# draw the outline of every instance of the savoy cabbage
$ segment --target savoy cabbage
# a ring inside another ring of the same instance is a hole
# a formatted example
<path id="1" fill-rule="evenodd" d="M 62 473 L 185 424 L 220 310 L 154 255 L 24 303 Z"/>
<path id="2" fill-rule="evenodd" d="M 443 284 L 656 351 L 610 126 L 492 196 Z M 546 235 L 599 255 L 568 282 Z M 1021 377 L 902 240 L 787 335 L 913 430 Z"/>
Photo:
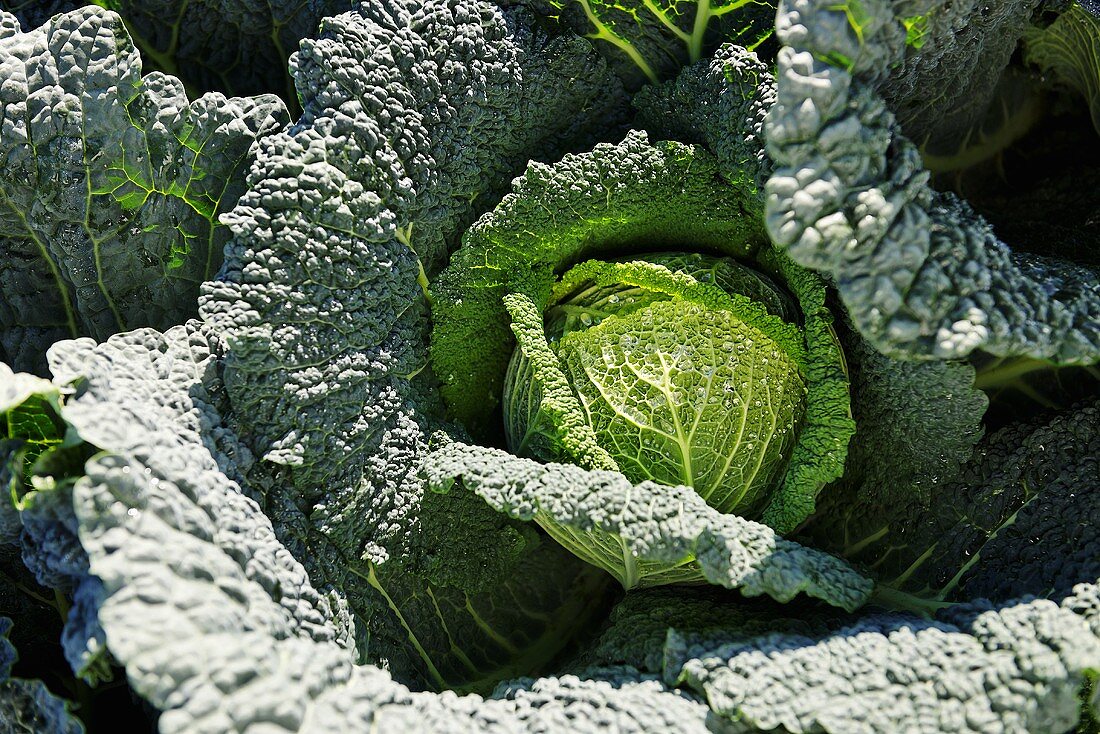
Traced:
<path id="1" fill-rule="evenodd" d="M 1064 174 L 1093 176 L 1097 26 L 1092 1 L 790 0 L 766 2 L 417 0 L 27 3 L 0 6 L 0 584 L 0 731 L 503 731 L 1066 732 L 1098 726 L 1100 660 L 1100 276 L 1097 272 L 1096 188 L 1059 186 Z M 1059 212 L 1056 243 L 1019 224 Z"/>

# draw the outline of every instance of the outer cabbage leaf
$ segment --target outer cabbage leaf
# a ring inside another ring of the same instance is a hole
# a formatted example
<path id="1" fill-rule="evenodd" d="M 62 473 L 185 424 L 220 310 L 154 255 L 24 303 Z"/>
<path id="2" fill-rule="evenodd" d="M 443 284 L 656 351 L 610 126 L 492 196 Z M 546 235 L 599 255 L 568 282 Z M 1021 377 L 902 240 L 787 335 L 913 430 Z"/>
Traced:
<path id="1" fill-rule="evenodd" d="M 903 362 L 880 355 L 853 330 L 841 334 L 852 375 L 853 411 L 859 428 L 850 448 L 851 459 L 844 478 L 822 493 L 815 518 L 794 537 L 801 542 L 837 553 L 873 575 L 880 584 L 876 594 L 886 602 L 926 610 L 985 596 L 999 602 L 1026 594 L 1060 599 L 1069 594 L 1074 584 L 1100 575 L 1096 521 L 1100 505 L 1091 489 L 1100 481 L 1096 456 L 1100 434 L 1100 414 L 1093 399 L 1059 414 L 1019 421 L 982 438 L 987 398 L 977 386 L 975 369 L 966 362 Z"/>
<path id="2" fill-rule="evenodd" d="M 132 687 L 161 712 L 161 732 L 205 731 L 242 732 L 263 724 L 291 731 L 405 730 L 415 725 L 443 732 L 516 732 L 570 725 L 576 731 L 644 732 L 654 725 L 706 732 L 707 708 L 692 697 L 666 688 L 655 675 L 624 666 L 605 667 L 550 679 L 525 679 L 502 684 L 493 698 L 412 693 L 380 669 L 356 664 L 366 651 L 356 648 L 350 617 L 338 593 L 317 591 L 294 556 L 277 539 L 274 527 L 242 483 L 254 460 L 227 427 L 221 413 L 226 401 L 207 340 L 194 323 L 161 334 L 147 329 L 119 335 L 98 346 L 87 339 L 60 343 L 50 353 L 56 384 L 74 387 L 62 408 L 63 417 L 81 437 L 112 449 L 91 459 L 72 492 L 80 536 L 93 575 L 103 583 L 96 610 L 112 654 L 125 667 Z"/>
<path id="3" fill-rule="evenodd" d="M 899 63 L 888 70 L 881 68 L 874 71 L 877 89 L 895 115 L 905 135 L 928 153 L 954 153 L 964 139 L 986 115 L 998 92 L 998 83 L 1020 40 L 1030 26 L 1033 14 L 1045 4 L 1043 0 L 1009 0 L 993 4 L 972 0 L 904 0 L 875 7 L 858 1 L 843 4 L 850 28 L 865 38 L 880 32 L 876 26 L 891 15 L 902 23 L 891 34 L 901 33 L 905 48 Z"/>
<path id="4" fill-rule="evenodd" d="M 430 494 L 406 529 L 409 544 L 420 544 L 418 556 L 403 560 L 407 569 L 417 562 L 419 576 L 404 578 L 390 566 L 367 559 L 346 559 L 326 539 L 292 524 L 279 530 L 333 584 L 333 621 L 345 636 L 350 636 L 349 608 L 368 632 L 357 637 L 360 659 L 387 662 L 390 670 L 418 686 L 485 689 L 515 671 L 537 671 L 569 640 L 574 627 L 586 623 L 589 615 L 600 610 L 607 579 L 523 526 L 495 514 L 474 497 L 435 503 Z M 228 407 L 207 342 L 191 325 L 160 334 L 145 329 L 120 335 L 95 348 L 88 342 L 64 342 L 50 352 L 60 384 L 79 383 L 78 392 L 65 403 L 63 414 L 83 439 L 128 460 L 139 457 L 148 472 L 182 472 L 177 482 L 226 483 L 229 475 L 254 497 L 279 512 L 279 506 L 263 497 L 287 491 L 273 484 L 286 479 L 265 474 L 222 416 Z M 124 424 L 106 427 L 102 416 L 108 411 L 126 415 Z M 182 452 L 196 476 L 190 477 L 171 457 Z M 249 547 L 261 556 L 267 552 L 261 537 Z M 272 582 L 281 587 L 302 579 L 279 578 Z M 287 604 L 303 604 L 283 594 Z M 78 488 L 73 501 L 80 503 Z"/>
<path id="5" fill-rule="evenodd" d="M 37 29 L 21 33 L 13 17 L 0 11 L 0 73 L 6 89 L 0 111 L 0 160 L 0 241 L 6 254 L 0 265 L 0 357 L 18 369 L 44 371 L 44 349 L 58 339 L 86 335 L 102 339 L 115 332 L 144 325 L 170 326 L 195 313 L 199 284 L 216 273 L 229 230 L 218 224 L 218 216 L 230 208 L 242 191 L 254 141 L 288 122 L 284 106 L 276 97 L 230 98 L 211 93 L 189 103 L 179 80 L 156 72 L 141 77 L 141 60 L 117 14 L 89 6 L 56 17 Z"/>
<path id="6" fill-rule="evenodd" d="M 625 664 L 663 672 L 666 682 L 696 689 L 731 731 L 846 732 L 882 733 L 897 732 L 1063 732 L 1073 729 L 1082 715 L 1080 693 L 1100 661 L 1100 637 L 1097 633 L 1097 585 L 1083 584 L 1061 602 L 1023 599 L 995 607 L 985 604 L 964 605 L 935 621 L 904 615 L 870 611 L 857 615 L 764 602 L 734 604 L 693 589 L 658 589 L 630 595 L 615 609 L 610 626 L 583 658 L 583 664 Z"/>
<path id="7" fill-rule="evenodd" d="M 877 572 L 890 563 L 894 544 L 916 526 L 913 517 L 935 512 L 939 502 L 950 502 L 955 495 L 942 489 L 957 478 L 984 432 L 982 420 L 989 402 L 984 393 L 975 387 L 975 369 L 966 362 L 916 362 L 895 360 L 879 353 L 850 327 L 841 330 L 841 339 L 852 382 L 853 413 L 858 429 L 851 443 L 844 478 L 825 489 L 819 499 L 818 511 L 798 537 L 808 544 L 871 563 Z"/>
<path id="8" fill-rule="evenodd" d="M 976 455 L 956 482 L 967 485 L 970 491 L 958 493 L 962 502 L 948 503 L 960 508 L 950 530 L 943 532 L 954 536 L 949 548 L 937 546 L 931 570 L 919 569 L 905 585 L 912 590 L 921 581 L 948 599 L 985 598 L 997 601 L 1027 594 L 1057 599 L 1068 595 L 1076 582 L 1095 576 L 1100 578 L 1100 498 L 1095 490 L 1100 482 L 1100 402 L 1095 400 L 1052 418 L 1002 430 L 977 447 Z M 949 577 L 941 570 L 938 577 L 932 573 L 934 568 L 947 566 L 950 558 L 954 571 Z"/>
<path id="9" fill-rule="evenodd" d="M 147 67 L 180 78 L 193 98 L 210 91 L 240 96 L 273 93 L 279 95 L 293 112 L 301 111 L 287 63 L 301 39 L 315 35 L 322 19 L 352 9 L 355 0 L 266 0 L 260 3 L 249 0 L 20 0 L 0 0 L 0 9 L 13 13 L 25 29 L 36 28 L 60 13 L 66 13 L 86 5 L 97 5 L 121 14 L 132 38 L 140 49 Z"/>
<path id="10" fill-rule="evenodd" d="M 574 37 L 547 37 L 528 13 L 468 0 L 455 3 L 365 2 L 355 12 L 327 19 L 318 38 L 306 41 L 291 63 L 305 110 L 299 125 L 263 140 L 247 193 L 226 220 L 235 233 L 220 280 L 206 284 L 202 312 L 224 346 L 224 378 L 236 431 L 265 462 L 255 471 L 274 474 L 264 500 L 283 538 L 308 565 L 312 577 L 340 588 L 359 617 L 364 655 L 385 658 L 393 671 L 418 685 L 439 687 L 488 682 L 509 670 L 516 650 L 541 641 L 543 662 L 568 639 L 557 623 L 581 624 L 600 604 L 602 579 L 565 557 L 523 570 L 527 557 L 560 552 L 531 529 L 494 513 L 469 494 L 443 497 L 426 491 L 414 465 L 425 451 L 427 430 L 441 414 L 426 371 L 427 305 L 421 285 L 480 206 L 491 206 L 516 170 L 531 157 L 555 156 L 623 119 L 625 98 L 617 80 L 584 40 Z M 507 633 L 469 613 L 466 596 L 501 595 L 478 612 L 497 615 Z M 525 611 L 584 597 L 557 615 L 534 622 Z M 575 581 L 590 593 L 560 596 Z M 539 587 L 521 582 L 535 578 L 546 580 L 546 598 Z M 444 650 L 447 667 L 435 659 L 432 649 Z"/>
<path id="11" fill-rule="evenodd" d="M 1079 364 L 1100 360 L 1100 294 L 1095 290 L 1096 273 L 1086 268 L 1011 252 L 962 200 L 931 190 L 915 144 L 904 137 L 897 121 L 879 95 L 907 52 L 905 18 L 893 4 L 876 0 L 855 5 L 816 0 L 796 0 L 781 5 L 776 27 L 784 47 L 779 55 L 778 98 L 767 123 L 768 146 L 777 168 L 767 185 L 767 224 L 772 240 L 799 263 L 831 275 L 858 329 L 882 352 L 911 359 L 958 358 L 980 349 L 999 356 L 1022 355 L 1058 363 Z"/>
<path id="12" fill-rule="evenodd" d="M 972 459 L 949 481 L 930 482 L 908 496 L 873 483 L 862 488 L 866 498 L 841 493 L 829 507 L 821 528 L 811 528 L 812 541 L 820 540 L 853 560 L 868 565 L 882 584 L 936 601 L 986 598 L 1001 601 L 1026 594 L 1060 599 L 1070 594 L 1072 587 L 1083 579 L 1100 577 L 1100 498 L 1094 489 L 1100 482 L 1100 406 L 1093 402 L 1052 418 L 1009 426 L 989 436 L 977 446 Z"/>
<path id="13" fill-rule="evenodd" d="M 661 576 L 672 573 L 679 582 L 706 582 L 739 590 L 746 596 L 766 595 L 787 602 L 801 592 L 852 611 L 864 603 L 872 587 L 868 580 L 832 556 L 780 538 L 770 527 L 714 511 L 692 488 L 663 486 L 649 481 L 633 485 L 618 473 L 586 470 L 569 464 L 542 464 L 495 449 L 468 446 L 439 439 L 445 443 L 425 458 L 424 469 L 433 488 L 447 492 L 456 479 L 499 511 L 521 520 L 548 519 L 542 524 L 552 533 L 596 535 L 602 542 L 580 544 L 603 557 L 590 559 L 595 565 L 618 570 L 618 578 L 625 588 L 663 583 Z M 562 539 L 571 548 L 578 546 L 567 537 Z"/>
<path id="14" fill-rule="evenodd" d="M 1071 597 L 1061 605 L 1050 601 L 1026 601 L 988 610 L 977 605 L 956 610 L 945 620 L 933 622 L 904 616 L 873 615 L 835 625 L 825 633 L 807 635 L 782 631 L 745 640 L 702 635 L 702 639 L 670 633 L 666 650 L 666 681 L 683 683 L 705 695 L 714 712 L 734 723 L 734 731 L 770 730 L 779 727 L 793 733 L 841 731 L 864 732 L 1062 732 L 1070 730 L 1081 720 L 1080 692 L 1100 662 L 1100 639 L 1089 627 L 1089 619 L 1073 612 L 1078 599 Z M 1095 597 L 1095 585 L 1080 585 L 1079 596 Z"/>
<path id="15" fill-rule="evenodd" d="M 575 666 L 627 665 L 644 671 L 660 673 L 664 671 L 667 644 L 670 632 L 698 637 L 703 635 L 724 636 L 728 642 L 735 638 L 748 639 L 781 631 L 808 635 L 826 632 L 833 621 L 843 617 L 843 611 L 818 604 L 789 603 L 780 605 L 769 599 L 732 599 L 714 587 L 665 587 L 643 590 L 627 595 L 612 611 L 602 632 L 574 661 Z"/>
<path id="16" fill-rule="evenodd" d="M 263 454 L 285 444 L 280 461 L 298 463 L 296 456 L 316 444 L 318 457 L 325 440 L 338 440 L 355 425 L 364 396 L 379 373 L 410 374 L 421 365 L 423 340 L 416 337 L 423 302 L 417 285 L 418 257 L 426 271 L 433 271 L 483 198 L 493 201 L 514 171 L 531 157 L 553 154 L 586 138 L 585 131 L 616 118 L 622 99 L 606 67 L 579 38 L 549 39 L 529 27 L 524 13 L 507 13 L 468 1 L 451 7 L 435 3 L 402 5 L 365 3 L 357 13 L 330 19 L 320 40 L 306 42 L 292 62 L 306 107 L 303 124 L 266 142 L 251 181 L 252 189 L 229 219 L 236 234 L 221 281 L 208 285 L 203 314 L 226 333 L 233 350 L 229 379 L 238 413 L 267 402 L 252 422 Z M 330 370 L 338 388 L 325 401 L 331 413 L 350 395 L 339 419 L 312 422 L 318 426 L 342 426 L 335 435 L 318 428 L 315 436 L 297 436 L 297 416 L 309 393 L 294 379 L 270 380 L 272 371 L 306 371 L 302 378 L 322 385 L 317 369 Z M 422 61 L 404 71 L 394 67 L 391 59 L 408 56 Z M 354 79 L 343 79 L 344 68 L 355 69 Z M 292 299 L 281 297 L 289 287 L 299 294 Z M 325 145 L 341 146 L 326 159 Z M 438 43 L 452 55 L 435 54 Z M 378 352 L 387 341 L 387 361 Z M 340 356 L 338 365 L 321 361 Z"/>

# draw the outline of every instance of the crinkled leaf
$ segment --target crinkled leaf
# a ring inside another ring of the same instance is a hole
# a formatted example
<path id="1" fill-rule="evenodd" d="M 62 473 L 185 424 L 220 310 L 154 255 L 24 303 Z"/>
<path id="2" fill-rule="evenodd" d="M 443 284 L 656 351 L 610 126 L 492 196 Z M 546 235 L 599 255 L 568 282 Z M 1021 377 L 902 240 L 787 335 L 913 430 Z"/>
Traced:
<path id="1" fill-rule="evenodd" d="M 445 497 L 428 493 L 405 517 L 384 506 L 376 508 L 380 524 L 404 522 L 409 554 L 399 559 L 346 558 L 318 531 L 286 524 L 279 535 L 303 544 L 311 566 L 331 588 L 333 608 L 326 623 L 315 611 L 307 615 L 316 624 L 329 624 L 345 637 L 350 634 L 349 610 L 371 632 L 360 638 L 362 658 L 387 662 L 392 671 L 417 686 L 487 690 L 501 678 L 540 669 L 569 641 L 574 630 L 603 609 L 608 579 L 524 526 L 489 510 L 474 497 Z M 111 485 L 133 481 L 132 470 L 201 489 L 226 484 L 239 494 L 242 490 L 227 475 L 244 484 L 244 491 L 262 500 L 253 483 L 264 482 L 269 494 L 287 491 L 270 483 L 284 480 L 259 472 L 249 451 L 237 440 L 223 416 L 225 397 L 207 341 L 192 325 L 160 334 L 145 329 L 118 336 L 95 348 L 90 342 L 63 342 L 50 353 L 58 382 L 80 384 L 63 409 L 65 418 L 82 437 L 112 453 L 87 465 L 118 467 Z M 287 553 L 274 539 L 256 536 L 241 553 L 254 555 L 249 567 L 255 574 L 277 574 L 270 582 L 280 588 L 305 583 L 304 577 L 282 577 L 280 559 L 264 555 Z M 80 515 L 80 482 L 73 494 L 83 546 L 88 546 L 82 527 L 101 511 Z M 331 604 L 325 597 L 296 600 L 283 591 L 281 601 L 290 606 Z M 88 605 L 72 607 L 94 614 L 103 594 L 89 588 Z M 368 543 L 386 539 L 369 527 L 361 529 Z M 46 541 L 39 546 L 56 552 L 67 545 Z M 102 416 L 120 412 L 127 418 L 108 422 Z M 186 526 L 177 540 L 162 542 L 185 543 Z M 395 461 L 388 471 L 406 470 Z M 223 581 L 231 596 L 235 582 Z M 408 489 L 424 491 L 420 480 Z M 69 523 L 54 523 L 48 527 L 69 528 Z"/>
<path id="2" fill-rule="evenodd" d="M 881 352 L 910 359 L 957 359 L 979 349 L 1001 356 L 1023 355 L 1058 363 L 1079 364 L 1100 360 L 1100 300 L 1095 271 L 1068 263 L 1013 253 L 962 200 L 931 190 L 918 153 L 878 93 L 889 85 L 889 71 L 906 57 L 906 30 L 898 8 L 882 0 L 837 5 L 828 0 L 796 0 L 782 4 L 776 26 L 785 45 L 779 55 L 778 96 L 766 127 L 769 149 L 777 168 L 766 186 L 767 226 L 773 241 L 799 263 L 828 274 L 835 282 L 844 303 L 860 331 Z M 999 6 L 993 17 L 1017 12 L 1030 1 Z M 936 60 L 935 45 L 925 45 L 914 58 Z M 967 75 L 971 61 L 969 47 L 963 45 Z"/>
<path id="3" fill-rule="evenodd" d="M 841 618 L 843 612 L 820 605 L 791 603 L 780 605 L 769 599 L 749 599 L 733 597 L 713 587 L 686 587 L 680 586 L 641 590 L 627 595 L 612 611 L 600 635 L 578 658 L 578 665 L 628 665 L 647 672 L 664 672 L 669 635 L 702 637 L 747 640 L 779 631 L 808 635 L 827 631 L 832 620 Z"/>
<path id="4" fill-rule="evenodd" d="M 783 539 L 766 526 L 713 510 L 696 492 L 686 487 L 670 487 L 647 481 L 634 485 L 618 473 L 586 470 L 567 464 L 540 464 L 499 450 L 454 443 L 439 435 L 440 445 L 424 458 L 423 470 L 436 491 L 450 491 L 456 480 L 495 509 L 517 519 L 539 521 L 550 532 L 584 534 L 584 541 L 554 536 L 576 552 L 579 544 L 588 560 L 614 573 L 626 588 L 660 584 L 662 573 L 673 573 L 676 581 L 702 581 L 739 590 L 748 597 L 764 594 L 785 602 L 802 593 L 850 610 L 862 605 L 871 589 L 868 580 L 836 558 Z M 591 549 L 589 535 L 602 541 Z"/>
<path id="5" fill-rule="evenodd" d="M 630 594 L 613 610 L 608 627 L 580 659 L 582 665 L 627 664 L 644 671 L 663 671 L 666 681 L 698 691 L 731 731 L 852 732 L 1061 732 L 1073 729 L 1083 711 L 1081 694 L 1100 658 L 1097 585 L 1081 584 L 1059 603 L 1024 599 L 995 606 L 980 603 L 960 606 L 935 621 L 870 609 L 854 614 L 805 605 L 723 599 L 711 590 L 663 588 Z"/>
<path id="6" fill-rule="evenodd" d="M 232 98 L 210 93 L 190 103 L 179 80 L 155 72 L 142 77 L 142 61 L 118 15 L 87 6 L 56 17 L 37 29 L 20 32 L 11 15 L 0 13 L 0 74 L 5 85 L 0 144 L 0 239 L 6 256 L 0 264 L 0 356 L 17 369 L 44 371 L 44 350 L 57 339 L 86 335 L 101 339 L 117 331 L 149 325 L 165 328 L 195 314 L 200 282 L 216 274 L 229 230 L 217 222 L 241 194 L 254 140 L 286 124 L 286 108 L 276 97 Z"/>
<path id="7" fill-rule="evenodd" d="M 1100 481 L 1097 461 L 1100 415 L 1094 400 L 1055 415 L 1018 422 L 981 439 L 986 397 L 975 386 L 975 368 L 963 362 L 902 362 L 878 354 L 855 333 L 846 333 L 844 340 L 852 371 L 855 416 L 858 427 L 845 477 L 822 495 L 817 516 L 796 538 L 812 546 L 832 550 L 871 572 L 880 582 L 934 600 L 962 600 L 984 597 L 1000 601 L 1025 594 L 1059 598 L 1068 594 L 1074 584 L 1099 575 L 1096 493 L 1088 490 Z"/>
<path id="8" fill-rule="evenodd" d="M 50 355 L 59 383 L 80 385 L 63 408 L 74 429 L 115 452 L 94 457 L 73 490 L 81 541 L 102 591 L 94 603 L 112 654 L 124 665 L 133 688 L 160 711 L 161 731 L 242 731 L 273 722 L 290 731 L 404 730 L 414 725 L 444 732 L 518 732 L 570 724 L 571 730 L 645 732 L 655 725 L 704 732 L 708 709 L 693 698 L 665 687 L 657 677 L 625 666 L 587 670 L 580 676 L 518 680 L 502 685 L 492 699 L 413 693 L 377 668 L 355 664 L 369 650 L 355 649 L 345 608 L 337 594 L 315 591 L 303 568 L 277 539 L 271 522 L 235 479 L 250 473 L 251 455 L 234 438 L 218 413 L 224 402 L 207 340 L 191 325 L 160 334 L 147 329 L 116 336 L 98 347 L 87 340 L 59 343 Z M 529 569 L 541 581 L 556 568 Z M 592 589 L 574 589 L 579 598 L 590 600 Z M 164 563 L 164 548 L 171 548 L 173 562 Z"/>
<path id="9" fill-rule="evenodd" d="M 787 631 L 781 621 L 774 632 L 744 637 L 736 631 L 696 634 L 669 633 L 664 676 L 669 683 L 682 683 L 704 694 L 711 708 L 740 732 L 781 729 L 797 734 L 841 731 L 872 733 L 900 732 L 1064 732 L 1072 729 L 1081 718 L 1080 690 L 1100 662 L 1100 638 L 1089 629 L 1089 619 L 1073 612 L 1078 599 L 1072 596 L 1061 605 L 1050 601 L 1025 601 L 998 608 L 963 607 L 941 622 L 899 616 L 873 615 L 834 623 L 822 632 Z M 1095 597 L 1097 587 L 1083 584 L 1078 590 L 1079 597 Z"/>
<path id="10" fill-rule="evenodd" d="M 901 39 L 905 46 L 900 63 L 890 69 L 865 67 L 862 72 L 876 74 L 876 86 L 897 118 L 904 133 L 928 154 L 952 153 L 962 146 L 996 103 L 998 84 L 1019 42 L 1029 28 L 1033 14 L 1044 4 L 1041 0 L 1006 0 L 990 4 L 977 0 L 911 0 L 886 6 L 847 2 L 849 25 L 849 33 L 863 34 L 864 45 L 875 45 L 879 22 L 894 26 L 889 30 L 892 40 Z"/>
<path id="11" fill-rule="evenodd" d="M 975 387 L 975 369 L 965 362 L 908 362 L 883 356 L 851 329 L 843 329 L 841 338 L 850 372 L 853 415 L 857 425 L 843 479 L 827 488 L 821 495 L 817 513 L 801 535 L 805 542 L 853 558 L 875 563 L 876 570 L 896 566 L 890 556 L 898 534 L 910 533 L 915 526 L 914 514 L 934 513 L 943 497 L 953 494 L 943 488 L 956 478 L 983 434 L 982 419 L 988 402 L 984 393 Z"/>
<path id="12" fill-rule="evenodd" d="M 770 68 L 752 52 L 733 44 L 725 44 L 716 50 L 711 58 L 683 69 L 676 78 L 662 84 L 643 87 L 632 99 L 639 116 L 636 123 L 656 138 L 703 144 L 716 156 L 720 164 L 720 174 L 735 184 L 748 184 L 760 192 L 760 202 L 745 201 L 745 217 L 761 220 L 763 210 L 762 189 L 772 167 L 764 148 L 764 123 L 767 112 L 775 100 L 775 80 Z"/>
<path id="13" fill-rule="evenodd" d="M 1100 407 L 1094 402 L 1052 418 L 1011 426 L 992 434 L 977 447 L 973 458 L 953 480 L 929 487 L 923 498 L 894 496 L 864 512 L 871 518 L 878 511 L 877 523 L 866 523 L 850 537 L 849 558 L 873 565 L 875 574 L 885 583 L 924 596 L 955 601 L 983 597 L 1000 601 L 1025 594 L 1058 598 L 1065 597 L 1076 583 L 1100 574 L 1100 499 L 1094 489 L 1100 480 Z"/>
<path id="14" fill-rule="evenodd" d="M 507 674 L 515 650 L 535 641 L 543 661 L 570 638 L 558 626 L 566 618 L 581 626 L 602 595 L 596 591 L 579 600 L 559 593 L 590 571 L 563 555 L 545 572 L 514 573 L 540 548 L 536 532 L 488 510 L 474 498 L 428 496 L 413 467 L 426 445 L 425 427 L 441 413 L 426 371 L 427 305 L 422 286 L 475 213 L 495 202 L 511 177 L 531 158 L 555 157 L 618 124 L 626 102 L 619 83 L 586 42 L 573 36 L 549 37 L 525 10 L 504 10 L 476 0 L 425 2 L 362 2 L 354 12 L 327 19 L 318 38 L 305 41 L 291 64 L 306 109 L 299 125 L 262 141 L 247 193 L 226 220 L 234 232 L 220 280 L 206 284 L 201 310 L 224 352 L 224 381 L 234 430 L 262 461 L 252 471 L 283 539 L 308 566 L 312 579 L 338 588 L 357 614 L 366 659 L 386 660 L 395 673 L 418 686 L 491 685 L 495 672 Z M 502 630 L 482 620 L 497 614 Z"/>

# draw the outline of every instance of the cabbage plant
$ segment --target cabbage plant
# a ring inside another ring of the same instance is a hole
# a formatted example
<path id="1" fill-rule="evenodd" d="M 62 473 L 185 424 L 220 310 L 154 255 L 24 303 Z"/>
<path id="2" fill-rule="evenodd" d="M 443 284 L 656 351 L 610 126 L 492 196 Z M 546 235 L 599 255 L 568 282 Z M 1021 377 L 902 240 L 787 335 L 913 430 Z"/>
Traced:
<path id="1" fill-rule="evenodd" d="M 78 731 L 82 726 L 167 732 L 327 731 L 554 732 L 1063 732 L 1095 724 L 1100 645 L 1100 493 L 1095 493 L 1100 413 L 1089 371 L 1100 358 L 1097 277 L 1085 254 L 1008 240 L 957 194 L 932 189 L 921 151 L 949 151 L 983 114 L 1026 29 L 1064 11 L 1064 3 L 785 0 L 759 46 L 759 3 L 363 0 L 324 20 L 288 58 L 301 116 L 291 125 L 278 97 L 196 97 L 166 71 L 245 28 L 277 60 L 304 26 L 279 20 L 294 3 L 163 1 L 164 13 L 81 6 L 31 24 L 0 11 L 0 247 L 0 349 L 0 454 L 0 609 L 0 720 L 28 731 Z M 1077 88 L 1048 92 L 1094 135 Z M 1087 216 L 1059 224 L 1088 243 Z M 270 68 L 259 89 L 282 88 L 282 69 Z M 344 4 L 306 3 L 302 21 Z M 1094 202 L 1096 189 L 1073 184 L 1075 201 Z M 1022 188 L 1014 202 L 1053 201 Z M 122 722 L 117 701 L 142 703 Z M 193 84 L 221 84 L 198 68 Z"/>
<path id="2" fill-rule="evenodd" d="M 767 247 L 756 222 L 740 213 L 757 198 L 749 178 L 722 179 L 715 156 L 700 147 L 671 142 L 652 144 L 644 134 L 630 134 L 620 145 L 603 145 L 550 166 L 531 169 L 496 210 L 476 222 L 434 288 L 432 360 L 451 413 L 487 438 L 503 420 L 505 444 L 517 455 L 619 472 L 632 482 L 688 487 L 717 511 L 760 520 L 780 532 L 790 532 L 813 512 L 815 497 L 824 485 L 841 475 L 852 429 L 843 356 L 835 335 L 822 281 Z M 655 563 L 638 562 L 614 533 L 565 527 L 544 513 L 535 517 L 551 536 L 584 559 L 613 573 L 626 588 L 704 580 L 690 553 Z M 635 182 L 614 188 L 603 199 L 587 196 L 610 179 Z M 753 57 L 741 52 L 731 62 L 764 74 Z M 652 243 L 698 250 L 654 253 Z M 533 229 L 531 218 L 549 210 L 553 219 Z M 617 260 L 576 260 L 602 252 L 620 255 Z M 605 178 L 592 180 L 592 168 L 602 169 Z"/>

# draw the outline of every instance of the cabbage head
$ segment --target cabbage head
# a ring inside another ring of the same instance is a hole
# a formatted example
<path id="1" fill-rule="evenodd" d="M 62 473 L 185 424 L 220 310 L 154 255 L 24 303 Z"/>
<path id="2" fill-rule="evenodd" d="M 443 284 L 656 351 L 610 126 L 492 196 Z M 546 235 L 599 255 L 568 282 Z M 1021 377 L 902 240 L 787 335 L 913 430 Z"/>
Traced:
<path id="1" fill-rule="evenodd" d="M 497 208 L 476 222 L 434 285 L 432 359 L 451 413 L 482 439 L 501 442 L 515 455 L 619 472 L 631 482 L 689 489 L 721 513 L 759 521 L 782 533 L 794 531 L 813 511 L 819 490 L 842 473 L 847 444 L 853 432 L 845 364 L 821 280 L 768 247 L 753 219 L 744 215 L 757 197 L 751 181 L 722 179 L 716 158 L 704 148 L 671 141 L 651 142 L 644 133 L 631 133 L 618 145 L 603 144 L 552 165 L 532 164 Z M 534 517 L 553 538 L 581 558 L 612 573 L 626 588 L 706 581 L 692 552 L 656 561 L 640 561 L 617 534 L 593 524 L 562 523 L 545 511 Z M 587 191 L 607 186 L 605 196 Z"/>

